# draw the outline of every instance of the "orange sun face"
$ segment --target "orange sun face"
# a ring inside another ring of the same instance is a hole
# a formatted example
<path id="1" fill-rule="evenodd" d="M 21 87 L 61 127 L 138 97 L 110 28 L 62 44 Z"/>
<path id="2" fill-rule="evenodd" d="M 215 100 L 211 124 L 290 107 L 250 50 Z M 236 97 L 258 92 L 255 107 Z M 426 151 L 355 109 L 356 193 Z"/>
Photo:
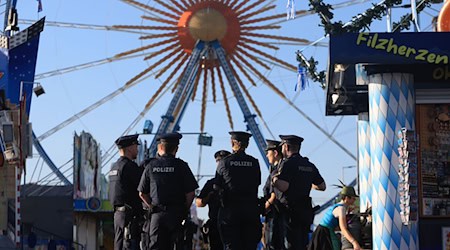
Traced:
<path id="1" fill-rule="evenodd" d="M 240 35 L 240 26 L 239 19 L 235 12 L 228 6 L 221 2 L 199 2 L 189 7 L 181 16 L 178 23 L 178 36 L 182 47 L 187 53 L 191 53 L 197 40 L 200 40 L 208 42 L 215 40 L 219 40 L 227 53 L 232 55 L 239 41 Z"/>
<path id="2" fill-rule="evenodd" d="M 258 116 L 262 117 L 261 113 L 246 87 L 249 84 L 257 86 L 256 82 L 261 81 L 278 95 L 284 97 L 283 93 L 265 77 L 261 71 L 269 70 L 274 64 L 295 71 L 297 67 L 271 55 L 274 51 L 279 49 L 274 42 L 293 42 L 299 44 L 306 44 L 311 43 L 304 39 L 272 35 L 280 26 L 267 22 L 284 20 L 286 14 L 269 15 L 269 12 L 276 8 L 272 0 L 152 0 L 152 6 L 133 0 L 122 0 L 123 2 L 143 10 L 146 14 L 141 18 L 160 24 L 155 26 L 139 25 L 114 25 L 116 29 L 150 31 L 139 38 L 148 41 L 148 45 L 126 51 L 116 55 L 116 59 L 140 52 L 145 52 L 144 60 L 154 59 L 149 67 L 130 79 L 125 85 L 128 86 L 134 84 L 152 72 L 156 78 L 164 78 L 162 84 L 148 102 L 145 108 L 148 109 L 168 87 L 173 91 L 177 88 L 185 71 L 185 67 L 197 41 L 209 42 L 218 40 L 225 51 L 228 64 L 237 83 Z M 192 101 L 201 90 L 202 108 L 200 131 L 203 131 L 206 106 L 208 95 L 212 95 L 212 101 L 216 103 L 216 91 L 221 92 L 230 125 L 233 129 L 233 125 L 225 85 L 226 76 L 214 55 L 200 59 L 199 68 L 195 77 Z M 173 83 L 175 87 L 170 87 L 168 83 Z"/>

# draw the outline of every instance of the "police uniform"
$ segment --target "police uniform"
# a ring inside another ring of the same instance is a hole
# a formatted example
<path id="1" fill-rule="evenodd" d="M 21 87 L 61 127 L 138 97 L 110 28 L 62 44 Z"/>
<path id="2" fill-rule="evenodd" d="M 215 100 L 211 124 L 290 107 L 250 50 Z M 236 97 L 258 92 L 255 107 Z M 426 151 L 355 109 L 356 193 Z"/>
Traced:
<path id="1" fill-rule="evenodd" d="M 210 250 L 223 250 L 223 246 L 217 226 L 218 220 L 217 221 L 220 204 L 218 194 L 214 194 L 209 196 L 207 203 L 208 207 L 208 215 L 209 219 L 207 222 L 206 226 L 208 233 L 207 232 L 210 248 Z M 201 190 L 197 198 L 204 199 L 212 192 L 215 192 L 214 187 L 215 182 L 216 184 L 216 179 L 212 178 L 206 182 L 204 186 Z"/>
<path id="2" fill-rule="evenodd" d="M 224 249 L 255 249 L 261 238 L 261 225 L 259 217 L 258 202 L 258 187 L 261 182 L 261 174 L 258 160 L 242 151 L 238 151 L 224 158 L 219 162 L 216 174 L 217 181 L 223 189 L 223 206 L 219 210 L 219 228 L 224 246 Z M 230 132 L 232 140 L 235 140 L 248 143 L 249 138 L 251 135 L 245 132 Z"/>
<path id="3" fill-rule="evenodd" d="M 282 194 L 286 201 L 282 201 L 288 209 L 289 219 L 287 239 L 292 249 L 306 249 L 308 242 L 308 236 L 314 215 L 310 195 L 311 188 L 312 184 L 319 185 L 324 182 L 324 180 L 315 165 L 306 158 L 297 153 L 285 158 L 280 165 L 280 172 L 278 178 L 289 183 L 289 188 Z M 285 143 L 291 145 L 301 145 L 303 138 L 293 135 L 280 135 L 283 144 Z"/>
<path id="4" fill-rule="evenodd" d="M 150 160 L 147 164 L 138 187 L 139 192 L 149 195 L 152 207 L 150 218 L 149 236 L 150 242 L 148 249 L 172 249 L 178 235 L 180 233 L 182 221 L 188 213 L 185 194 L 195 191 L 199 187 L 187 163 L 173 155 L 165 154 Z M 177 133 L 170 133 L 159 136 L 158 143 L 163 143 L 178 144 L 182 136 Z"/>
<path id="5" fill-rule="evenodd" d="M 285 249 L 284 244 L 283 246 L 285 235 L 283 235 L 283 227 L 282 223 L 284 223 L 283 216 L 282 212 L 285 212 L 282 207 L 279 200 L 283 199 L 282 194 L 279 190 L 271 185 L 271 181 L 274 176 L 278 173 L 278 167 L 281 161 L 281 160 L 275 165 L 270 165 L 270 173 L 267 179 L 263 189 L 263 194 L 266 201 L 270 198 L 272 193 L 275 193 L 275 196 L 280 198 L 274 201 L 271 205 L 268 212 L 266 213 L 265 218 L 264 237 L 266 249 L 274 249 L 278 250 Z M 266 146 L 266 151 L 280 149 L 281 141 L 270 140 L 266 140 L 267 148 Z"/>
<path id="6" fill-rule="evenodd" d="M 109 195 L 111 203 L 114 207 L 115 249 L 119 250 L 126 249 L 136 249 L 140 239 L 139 219 L 143 212 L 141 200 L 138 194 L 137 189 L 143 170 L 132 160 L 122 155 L 112 166 L 109 175 Z M 139 144 L 137 140 L 138 135 L 130 135 L 126 136 L 122 136 L 115 141 L 116 145 L 121 149 L 131 146 L 135 144 Z M 129 229 L 132 238 L 124 241 L 124 235 L 126 226 L 128 231 Z M 129 227 L 127 226 L 131 223 Z"/>

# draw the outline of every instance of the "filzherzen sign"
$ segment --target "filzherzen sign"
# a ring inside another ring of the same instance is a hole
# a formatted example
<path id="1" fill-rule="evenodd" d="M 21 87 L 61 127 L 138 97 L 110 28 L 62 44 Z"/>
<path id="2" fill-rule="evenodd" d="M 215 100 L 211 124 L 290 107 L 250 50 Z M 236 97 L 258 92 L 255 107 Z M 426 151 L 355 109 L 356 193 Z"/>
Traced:
<path id="1" fill-rule="evenodd" d="M 348 33 L 340 35 L 335 35 L 330 37 L 330 74 L 335 64 L 345 64 L 349 65 L 360 64 L 376 65 L 380 71 L 411 72 L 415 74 L 416 81 L 423 82 L 446 81 L 450 80 L 449 58 L 450 54 L 450 32 L 412 32 L 410 33 Z"/>

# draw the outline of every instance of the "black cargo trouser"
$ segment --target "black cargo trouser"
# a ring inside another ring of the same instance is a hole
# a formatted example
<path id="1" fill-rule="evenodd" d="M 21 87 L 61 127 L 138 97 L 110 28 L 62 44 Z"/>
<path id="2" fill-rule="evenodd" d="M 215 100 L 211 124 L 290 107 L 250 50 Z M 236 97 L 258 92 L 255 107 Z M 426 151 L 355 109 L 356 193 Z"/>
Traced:
<path id="1" fill-rule="evenodd" d="M 314 216 L 314 212 L 313 212 L 310 198 L 309 197 L 300 202 L 296 203 L 296 205 L 290 207 L 288 211 L 289 219 L 287 235 L 287 239 L 290 245 L 290 249 L 297 250 L 302 250 L 306 249 L 309 242 L 309 237 L 310 229 Z"/>
<path id="2" fill-rule="evenodd" d="M 218 223 L 217 219 L 211 219 L 207 221 L 208 233 L 207 235 L 210 248 L 210 250 L 223 250 L 223 246 L 222 242 L 218 228 Z"/>
<path id="3" fill-rule="evenodd" d="M 179 236 L 182 225 L 181 225 L 184 215 L 182 211 L 184 211 L 182 207 L 181 209 L 176 209 L 173 211 L 169 210 L 163 211 L 159 211 L 151 214 L 150 224 L 149 229 L 149 239 L 150 241 L 148 249 L 152 250 L 156 249 L 163 250 L 169 249 L 173 249 L 178 236 Z"/>
<path id="4" fill-rule="evenodd" d="M 229 250 L 252 249 L 256 249 L 257 246 L 261 239 L 262 233 L 262 227 L 259 216 L 258 208 L 257 204 L 248 204 L 238 205 L 231 204 L 219 209 L 219 230 L 224 247 L 224 249 Z"/>
<path id="5" fill-rule="evenodd" d="M 129 249 L 132 250 L 138 250 L 139 248 L 140 237 L 141 231 L 140 227 L 139 216 L 135 216 L 130 213 L 130 211 L 114 211 L 114 226 L 115 234 L 114 249 L 117 250 Z M 125 228 L 130 222 L 130 228 L 131 239 L 125 239 L 124 236 L 125 232 Z"/>

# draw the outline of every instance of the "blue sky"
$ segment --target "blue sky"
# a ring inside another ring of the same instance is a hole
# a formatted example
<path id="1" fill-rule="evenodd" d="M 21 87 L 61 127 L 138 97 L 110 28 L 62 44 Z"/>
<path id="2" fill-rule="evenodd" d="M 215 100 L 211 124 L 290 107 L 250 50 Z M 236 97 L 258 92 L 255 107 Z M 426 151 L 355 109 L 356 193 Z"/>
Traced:
<path id="1" fill-rule="evenodd" d="M 152 63 L 139 57 L 106 64 L 38 80 L 44 86 L 46 94 L 33 99 L 30 118 L 35 132 L 38 136 L 124 85 L 125 82 Z M 328 185 L 326 192 L 312 191 L 313 200 L 318 204 L 325 202 L 338 191 L 331 184 L 337 184 L 342 175 L 343 167 L 356 165 L 355 160 L 344 152 L 296 111 L 259 81 L 258 86 L 248 89 L 261 111 L 270 131 L 258 120 L 263 135 L 268 139 L 278 139 L 278 134 L 296 134 L 306 138 L 300 151 L 318 167 Z M 73 134 L 83 131 L 90 132 L 100 144 L 103 152 L 107 150 L 118 136 L 130 125 L 162 82 L 150 77 L 50 136 L 41 143 L 58 167 L 72 158 Z M 139 34 L 101 30 L 46 26 L 41 37 L 36 74 L 42 73 L 108 58 L 118 53 L 145 45 L 139 38 Z M 21 19 L 36 20 L 46 15 L 46 22 L 100 25 L 152 25 L 151 21 L 142 20 L 143 12 L 123 2 L 114 0 L 79 1 L 43 0 L 43 12 L 37 13 L 37 1 L 18 1 L 18 12 Z M 325 117 L 325 92 L 315 83 L 310 80 L 310 87 L 300 93 L 294 91 L 297 74 L 274 65 L 270 71 L 260 69 L 262 73 L 304 112 L 348 149 L 356 156 L 356 117 Z M 208 104 L 205 131 L 213 136 L 213 146 L 202 148 L 200 171 L 202 175 L 214 174 L 216 168 L 212 153 L 221 149 L 230 149 L 229 128 L 223 101 Z M 277 35 L 296 37 L 313 41 L 322 37 L 324 32 L 317 15 L 311 15 L 282 23 Z M 178 156 L 188 162 L 195 175 L 199 166 L 199 148 L 196 136 L 188 135 L 182 139 Z M 198 98 L 190 104 L 181 124 L 181 132 L 198 132 L 200 127 L 200 111 L 201 103 Z M 166 93 L 132 131 L 141 132 L 145 119 L 149 119 L 157 126 L 172 96 Z M 334 10 L 336 20 L 348 21 L 353 16 L 369 8 L 374 0 Z M 50 172 L 49 167 L 42 166 L 37 156 L 27 162 L 28 171 L 27 182 L 36 182 L 40 171 L 40 179 Z M 271 54 L 291 64 L 296 64 L 295 51 L 305 46 L 280 45 L 280 50 Z M 327 48 L 311 47 L 304 50 L 306 57 L 314 56 L 319 62 L 318 68 L 323 71 L 327 64 Z M 244 118 L 235 99 L 229 98 L 236 130 L 245 130 Z M 286 0 L 274 1 L 277 7 L 271 14 L 285 13 Z M 345 181 L 352 181 L 356 176 L 356 168 L 345 168 Z M 255 143 L 251 141 L 248 153 L 263 161 Z M 422 14 L 422 27 L 428 27 L 430 15 L 438 15 L 430 9 L 427 14 Z M 373 24 L 372 31 L 386 31 L 385 19 Z M 307 2 L 296 0 L 296 10 L 308 9 Z M 393 20 L 397 21 L 404 10 L 395 9 Z M 263 181 L 267 177 L 268 171 L 263 167 Z M 61 168 L 71 174 L 70 165 Z M 153 1 L 140 1 L 154 7 Z M 109 170 L 109 164 L 102 169 L 103 174 Z M 152 136 L 141 136 L 151 142 Z M 332 5 L 342 1 L 326 1 Z M 203 211 L 199 211 L 201 217 L 207 216 Z M 28 27 L 20 23 L 21 30 Z M 206 178 L 200 181 L 201 187 Z"/>

